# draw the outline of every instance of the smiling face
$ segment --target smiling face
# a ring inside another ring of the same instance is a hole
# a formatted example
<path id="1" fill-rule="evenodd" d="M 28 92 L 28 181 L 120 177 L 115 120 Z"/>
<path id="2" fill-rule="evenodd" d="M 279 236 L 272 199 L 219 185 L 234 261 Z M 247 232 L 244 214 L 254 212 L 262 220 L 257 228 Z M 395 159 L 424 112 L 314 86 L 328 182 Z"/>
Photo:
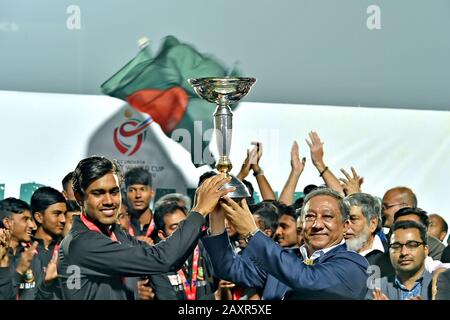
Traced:
<path id="1" fill-rule="evenodd" d="M 43 214 L 39 212 L 35 213 L 35 217 L 38 222 L 45 232 L 53 237 L 60 236 L 63 234 L 64 229 L 66 221 L 66 217 L 65 217 L 67 210 L 67 206 L 65 202 L 58 202 L 60 203 L 55 203 L 51 205 L 46 208 Z"/>
<path id="2" fill-rule="evenodd" d="M 93 181 L 86 189 L 82 200 L 83 204 L 84 213 L 88 215 L 91 219 L 105 225 L 111 225 L 115 223 L 120 206 L 121 200 L 118 177 L 114 174 L 110 172 L 98 179 Z"/>
<path id="3" fill-rule="evenodd" d="M 29 210 L 25 210 L 19 214 L 12 214 L 11 229 L 10 227 L 11 233 L 11 239 L 17 242 L 31 242 L 32 231 L 37 228 L 35 223 Z"/>
<path id="4" fill-rule="evenodd" d="M 405 229 L 397 229 L 390 238 L 390 245 L 397 244 L 401 244 L 400 248 L 390 248 L 389 251 L 392 264 L 397 274 L 416 274 L 424 269 L 424 261 L 428 254 L 428 247 L 424 245 L 419 230 L 415 228 L 409 228 Z M 408 249 L 408 242 L 410 247 Z"/>
<path id="5" fill-rule="evenodd" d="M 344 232 L 344 223 L 340 212 L 338 200 L 332 196 L 326 195 L 317 195 L 310 199 L 306 205 L 305 209 L 304 236 L 305 242 L 310 252 L 311 253 L 315 251 L 333 246 L 338 244 L 342 241 Z"/>

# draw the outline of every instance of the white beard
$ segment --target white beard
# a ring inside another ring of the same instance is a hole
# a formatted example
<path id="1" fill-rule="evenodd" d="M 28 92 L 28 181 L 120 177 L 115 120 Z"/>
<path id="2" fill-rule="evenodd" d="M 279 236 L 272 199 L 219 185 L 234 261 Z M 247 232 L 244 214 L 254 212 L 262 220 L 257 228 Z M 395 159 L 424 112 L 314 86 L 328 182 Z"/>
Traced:
<path id="1" fill-rule="evenodd" d="M 359 237 L 355 237 L 351 239 L 346 240 L 347 249 L 352 251 L 359 252 L 362 248 L 367 242 L 370 236 L 370 235 L 363 232 Z"/>

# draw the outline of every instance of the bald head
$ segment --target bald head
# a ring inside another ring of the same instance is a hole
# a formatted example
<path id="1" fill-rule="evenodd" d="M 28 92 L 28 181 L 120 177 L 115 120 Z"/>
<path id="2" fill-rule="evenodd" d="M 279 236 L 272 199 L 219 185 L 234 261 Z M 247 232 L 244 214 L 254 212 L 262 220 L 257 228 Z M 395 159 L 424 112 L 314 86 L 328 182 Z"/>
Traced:
<path id="1" fill-rule="evenodd" d="M 393 223 L 394 214 L 401 208 L 410 207 L 414 208 L 417 207 L 417 200 L 416 196 L 413 191 L 409 188 L 405 187 L 396 187 L 386 191 L 383 197 L 383 226 L 389 228 Z"/>
<path id="2" fill-rule="evenodd" d="M 395 195 L 408 207 L 417 207 L 417 198 L 413 191 L 410 188 L 406 187 L 394 187 L 396 188 L 389 189 L 385 194 L 383 198 L 383 199 L 388 195 Z"/>
<path id="3" fill-rule="evenodd" d="M 448 230 L 448 226 L 446 222 L 440 215 L 436 214 L 433 214 L 429 215 L 429 224 L 427 232 L 428 234 L 437 238 L 441 241 L 443 241 L 446 235 Z"/>

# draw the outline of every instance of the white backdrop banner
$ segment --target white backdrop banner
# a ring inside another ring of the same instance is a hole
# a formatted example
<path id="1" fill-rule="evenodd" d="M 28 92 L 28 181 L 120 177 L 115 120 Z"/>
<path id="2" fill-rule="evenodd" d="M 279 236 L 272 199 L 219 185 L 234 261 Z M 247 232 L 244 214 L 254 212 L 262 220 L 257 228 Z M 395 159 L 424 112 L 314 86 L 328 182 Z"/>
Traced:
<path id="1" fill-rule="evenodd" d="M 231 159 L 234 165 L 233 173 L 237 174 L 251 141 L 262 141 L 264 152 L 261 165 L 274 190 L 280 192 L 290 171 L 290 149 L 293 141 L 297 140 L 300 145 L 300 154 L 307 157 L 306 167 L 297 187 L 299 192 L 308 184 L 322 184 L 321 180 L 309 157 L 309 150 L 305 140 L 309 131 L 316 130 L 324 142 L 325 162 L 336 175 L 341 176 L 339 169 L 354 166 L 359 174 L 364 177 L 363 191 L 380 196 L 389 188 L 402 185 L 412 188 L 417 194 L 419 206 L 431 213 L 437 213 L 450 220 L 449 190 L 450 172 L 450 113 L 443 111 L 425 111 L 402 109 L 382 109 L 347 107 L 276 104 L 243 102 L 235 112 Z M 135 111 L 120 100 L 104 96 L 55 94 L 0 91 L 0 133 L 2 138 L 0 162 L 0 195 L 18 197 L 28 183 L 45 184 L 61 190 L 61 180 L 68 172 L 73 170 L 80 159 L 93 154 L 100 154 L 118 159 L 126 169 L 140 164 L 152 172 L 156 188 L 185 192 L 190 188 L 195 188 L 199 175 L 209 169 L 205 167 L 197 168 L 191 163 L 189 154 L 183 147 L 166 136 L 156 123 L 146 123 L 147 116 Z M 122 127 L 123 131 L 136 131 L 134 135 L 124 135 L 119 132 Z M 248 179 L 256 186 L 256 182 L 251 175 Z M 211 140 L 205 132 L 204 139 Z"/>

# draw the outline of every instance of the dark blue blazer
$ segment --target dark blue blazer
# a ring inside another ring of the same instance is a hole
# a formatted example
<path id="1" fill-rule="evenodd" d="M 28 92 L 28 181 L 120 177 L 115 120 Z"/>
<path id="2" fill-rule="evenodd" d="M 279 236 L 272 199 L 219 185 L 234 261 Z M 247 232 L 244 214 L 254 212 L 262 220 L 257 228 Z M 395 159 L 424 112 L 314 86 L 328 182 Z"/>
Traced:
<path id="1" fill-rule="evenodd" d="M 366 259 L 354 251 L 347 251 L 345 244 L 340 245 L 318 258 L 313 265 L 305 265 L 300 257 L 291 250 L 282 248 L 270 238 L 259 232 L 252 238 L 241 256 L 234 254 L 228 239 L 226 232 L 220 235 L 202 238 L 203 243 L 212 261 L 215 275 L 220 278 L 247 287 L 253 287 L 263 289 L 262 298 L 266 300 L 293 299 L 364 299 L 367 292 L 367 271 L 368 263 Z"/>

